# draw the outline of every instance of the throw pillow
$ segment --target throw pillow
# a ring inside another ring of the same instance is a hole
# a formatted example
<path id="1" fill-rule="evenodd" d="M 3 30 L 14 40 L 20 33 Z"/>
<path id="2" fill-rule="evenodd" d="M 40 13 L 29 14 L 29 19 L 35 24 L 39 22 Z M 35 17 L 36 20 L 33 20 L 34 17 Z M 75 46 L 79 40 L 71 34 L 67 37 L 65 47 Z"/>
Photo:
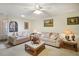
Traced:
<path id="1" fill-rule="evenodd" d="M 48 38 L 56 40 L 57 36 L 53 34 L 54 35 L 52 35 Z"/>

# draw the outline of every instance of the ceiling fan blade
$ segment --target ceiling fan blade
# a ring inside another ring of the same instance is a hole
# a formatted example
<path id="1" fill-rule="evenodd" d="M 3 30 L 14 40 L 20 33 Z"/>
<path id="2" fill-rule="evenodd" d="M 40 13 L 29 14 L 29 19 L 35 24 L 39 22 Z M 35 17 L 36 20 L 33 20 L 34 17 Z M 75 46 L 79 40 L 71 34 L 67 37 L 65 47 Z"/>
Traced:
<path id="1" fill-rule="evenodd" d="M 42 10 L 47 10 L 45 9 L 39 9 Z"/>

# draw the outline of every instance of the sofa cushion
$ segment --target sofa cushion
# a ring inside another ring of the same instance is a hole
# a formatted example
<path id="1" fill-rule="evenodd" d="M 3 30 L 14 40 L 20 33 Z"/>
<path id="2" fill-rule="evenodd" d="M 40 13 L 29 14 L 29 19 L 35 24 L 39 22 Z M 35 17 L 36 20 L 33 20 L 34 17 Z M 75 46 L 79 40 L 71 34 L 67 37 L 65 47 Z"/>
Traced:
<path id="1" fill-rule="evenodd" d="M 45 38 L 49 38 L 49 32 L 42 32 L 42 36 Z"/>
<path id="2" fill-rule="evenodd" d="M 15 39 L 18 40 L 26 38 L 27 37 L 20 36 Z"/>
<path id="3" fill-rule="evenodd" d="M 55 40 L 57 36 L 53 34 L 54 35 L 52 35 L 49 37 L 51 41 L 53 38 Z"/>
<path id="4" fill-rule="evenodd" d="M 65 35 L 66 34 L 63 33 L 59 34 L 61 39 L 65 39 Z"/>

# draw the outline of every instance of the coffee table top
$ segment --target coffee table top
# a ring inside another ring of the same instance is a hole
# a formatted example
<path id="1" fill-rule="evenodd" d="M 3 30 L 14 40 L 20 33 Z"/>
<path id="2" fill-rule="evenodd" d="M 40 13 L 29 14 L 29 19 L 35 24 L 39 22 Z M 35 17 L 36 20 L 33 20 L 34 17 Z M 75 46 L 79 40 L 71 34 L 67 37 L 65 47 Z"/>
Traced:
<path id="1" fill-rule="evenodd" d="M 33 44 L 33 42 L 31 41 L 29 41 L 25 43 L 26 45 L 30 46 L 30 47 L 35 49 L 39 47 L 45 43 L 44 41 L 40 41 L 40 43 L 38 44 Z"/>

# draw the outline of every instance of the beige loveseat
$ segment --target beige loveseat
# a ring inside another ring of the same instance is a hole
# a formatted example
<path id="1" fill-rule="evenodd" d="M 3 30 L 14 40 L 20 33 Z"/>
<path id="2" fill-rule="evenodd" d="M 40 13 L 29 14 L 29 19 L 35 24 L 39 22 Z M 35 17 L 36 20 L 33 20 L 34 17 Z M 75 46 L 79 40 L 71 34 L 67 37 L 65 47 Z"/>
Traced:
<path id="1" fill-rule="evenodd" d="M 27 41 L 29 40 L 28 35 L 29 37 L 29 34 L 25 32 L 16 32 L 18 33 L 13 33 L 11 36 L 11 33 L 8 37 L 8 42 L 12 44 L 12 45 L 16 45 Z"/>

